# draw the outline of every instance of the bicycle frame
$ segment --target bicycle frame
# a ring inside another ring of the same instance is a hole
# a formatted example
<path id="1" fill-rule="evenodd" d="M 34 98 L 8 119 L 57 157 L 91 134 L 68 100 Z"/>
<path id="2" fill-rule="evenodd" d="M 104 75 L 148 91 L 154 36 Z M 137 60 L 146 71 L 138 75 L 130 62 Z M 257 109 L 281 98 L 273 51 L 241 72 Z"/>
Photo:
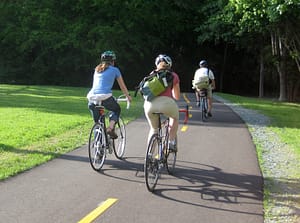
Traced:
<path id="1" fill-rule="evenodd" d="M 118 139 L 111 139 L 107 133 L 106 126 L 106 117 L 105 110 L 104 106 L 99 105 L 94 107 L 99 111 L 99 118 L 97 122 L 93 126 L 90 132 L 88 148 L 90 164 L 94 170 L 99 171 L 102 167 L 106 158 L 107 153 L 111 154 L 113 151 L 117 159 L 122 159 L 125 152 L 126 138 L 126 134 L 125 125 L 123 120 L 120 116 L 118 121 L 116 122 Z M 122 101 L 127 101 L 127 108 L 129 108 L 130 103 L 125 98 L 119 98 L 123 96 L 121 95 L 117 100 L 117 102 Z"/>
<path id="2" fill-rule="evenodd" d="M 208 106 L 207 93 L 207 89 L 202 89 L 198 91 L 197 92 L 198 96 L 199 94 L 200 101 L 200 105 L 199 105 L 201 113 L 201 120 L 204 121 L 208 118 L 207 112 L 208 110 Z"/>
<path id="3" fill-rule="evenodd" d="M 168 145 L 169 135 L 169 118 L 168 118 L 162 122 L 161 121 L 161 116 L 162 115 L 158 114 L 159 124 L 158 132 L 159 148 L 159 159 L 161 160 L 165 159 L 165 151 Z"/>
<path id="4" fill-rule="evenodd" d="M 105 142 L 105 148 L 108 149 L 109 149 L 110 143 L 106 129 L 106 119 L 105 108 L 103 106 L 99 106 L 99 112 L 100 116 L 98 122 L 102 127 L 104 132 Z M 111 154 L 111 151 L 110 152 Z"/>
<path id="5" fill-rule="evenodd" d="M 163 121 L 161 119 L 161 113 L 153 113 L 158 115 L 159 126 L 158 129 L 158 133 L 152 135 L 151 139 L 149 141 L 146 154 L 144 170 L 145 172 L 145 181 L 147 188 L 150 192 L 153 192 L 156 185 L 162 168 L 165 166 L 169 174 L 172 174 L 175 167 L 176 159 L 177 155 L 177 151 L 170 151 L 168 147 L 169 133 L 169 118 Z"/>

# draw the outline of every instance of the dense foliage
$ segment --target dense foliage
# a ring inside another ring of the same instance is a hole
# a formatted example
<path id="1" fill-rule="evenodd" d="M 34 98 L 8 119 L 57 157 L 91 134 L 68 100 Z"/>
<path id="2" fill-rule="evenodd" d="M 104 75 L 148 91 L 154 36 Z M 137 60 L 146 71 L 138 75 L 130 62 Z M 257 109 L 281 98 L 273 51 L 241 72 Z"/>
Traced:
<path id="1" fill-rule="evenodd" d="M 76 86 L 91 86 L 92 71 L 99 61 L 99 55 L 104 50 L 110 49 L 116 52 L 118 65 L 124 75 L 127 85 L 132 89 L 138 83 L 140 79 L 152 69 L 155 56 L 160 53 L 168 53 L 174 61 L 174 70 L 178 72 L 181 77 L 181 86 L 184 91 L 191 91 L 191 79 L 200 59 L 207 59 L 216 75 L 218 91 L 251 95 L 258 95 L 259 90 L 271 96 L 280 96 L 280 100 L 286 100 L 285 93 L 289 95 L 288 99 L 293 100 L 297 99 L 300 84 L 299 53 L 299 0 L 238 0 L 199 1 L 195 0 L 154 0 L 150 1 L 134 0 L 116 0 L 112 1 L 102 0 L 67 0 L 63 1 L 53 0 L 2 0 L 0 4 L 0 81 L 4 83 L 61 85 Z M 264 79 L 264 90 L 259 87 Z M 271 43 L 270 36 L 275 39 Z M 278 47 L 283 50 L 278 52 Z"/>

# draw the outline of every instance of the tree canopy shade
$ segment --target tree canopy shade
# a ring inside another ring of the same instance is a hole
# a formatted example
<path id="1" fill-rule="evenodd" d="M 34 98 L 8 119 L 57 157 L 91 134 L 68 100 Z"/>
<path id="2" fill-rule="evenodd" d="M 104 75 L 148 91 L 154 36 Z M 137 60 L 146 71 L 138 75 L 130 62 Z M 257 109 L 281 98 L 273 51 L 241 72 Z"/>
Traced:
<path id="1" fill-rule="evenodd" d="M 300 25 L 300 0 L 230 0 L 228 2 L 222 1 L 218 1 L 214 3 L 214 8 L 217 8 L 216 13 L 210 17 L 203 25 L 200 26 L 195 30 L 209 33 L 209 35 L 199 36 L 198 40 L 202 42 L 213 39 L 218 40 L 223 39 L 228 43 L 233 41 L 238 46 L 258 52 L 257 61 L 260 60 L 261 74 L 262 75 L 263 60 L 266 59 L 275 66 L 279 75 L 280 85 L 280 93 L 279 100 L 287 100 L 286 94 L 289 93 L 290 98 L 295 98 L 299 91 L 300 83 L 299 81 L 294 82 L 295 79 L 299 80 L 299 71 L 300 41 L 299 37 Z M 292 59 L 298 70 L 289 70 L 286 66 Z M 266 48 L 269 48 L 272 53 L 273 57 L 271 58 L 266 55 Z M 271 41 L 267 42 L 268 37 Z"/>
<path id="2" fill-rule="evenodd" d="M 266 89 L 276 94 L 277 78 L 272 77 L 275 69 L 284 75 L 279 75 L 280 85 L 293 89 L 294 99 L 297 95 L 296 82 L 300 80 L 299 73 L 299 6 L 299 0 L 218 0 L 214 1 L 206 0 L 154 0 L 150 1 L 136 0 L 116 0 L 112 1 L 102 0 L 67 0 L 63 1 L 53 0 L 1 0 L 0 5 L 0 81 L 5 83 L 91 86 L 93 69 L 99 62 L 100 53 L 105 50 L 114 50 L 117 55 L 117 64 L 120 68 L 129 87 L 133 88 L 141 78 L 153 69 L 155 57 L 160 53 L 165 53 L 171 56 L 174 62 L 174 69 L 181 77 L 181 86 L 183 90 L 191 91 L 191 79 L 200 59 L 207 59 L 216 74 L 219 90 L 231 93 L 255 94 L 259 80 L 259 64 L 264 64 L 265 69 L 261 69 L 261 73 L 265 73 L 264 80 L 272 80 L 265 85 Z M 280 88 L 280 95 L 283 100 L 285 89 Z M 281 54 L 277 49 L 285 49 L 286 54 Z M 250 80 L 250 84 L 243 85 L 245 79 Z M 285 83 L 280 77 L 286 78 Z M 272 35 L 273 41 L 269 41 Z"/>
<path id="3" fill-rule="evenodd" d="M 189 4 L 184 1 L 175 1 L 171 5 L 169 1 L 124 1 L 120 0 L 110 1 L 75 1 L 69 0 L 65 1 L 49 0 L 36 1 L 30 0 L 1 2 L 1 31 L 1 45 L 3 66 L 7 69 L 6 78 L 13 79 L 18 82 L 49 83 L 56 84 L 60 83 L 69 84 L 82 83 L 83 76 L 87 74 L 98 62 L 100 53 L 104 50 L 114 49 L 118 56 L 119 65 L 127 65 L 124 69 L 131 71 L 145 72 L 153 67 L 152 61 L 154 56 L 162 51 L 168 53 L 176 52 L 184 46 L 179 42 L 188 38 L 187 32 L 190 28 L 189 22 L 193 15 L 188 13 L 177 13 L 181 11 L 189 11 Z M 133 64 L 133 69 L 127 68 Z M 151 66 L 148 62 L 151 57 Z"/>

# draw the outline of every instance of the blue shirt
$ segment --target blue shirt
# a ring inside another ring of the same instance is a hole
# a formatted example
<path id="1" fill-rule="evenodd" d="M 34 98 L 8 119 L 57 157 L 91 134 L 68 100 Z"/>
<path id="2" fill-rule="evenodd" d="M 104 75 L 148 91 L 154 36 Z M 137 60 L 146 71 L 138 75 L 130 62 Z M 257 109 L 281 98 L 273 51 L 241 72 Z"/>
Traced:
<path id="1" fill-rule="evenodd" d="M 95 69 L 93 80 L 93 86 L 91 90 L 92 92 L 93 90 L 93 94 L 107 94 L 112 93 L 112 89 L 115 79 L 121 76 L 121 72 L 120 71 L 117 67 L 111 66 L 108 67 L 108 68 L 101 72 L 97 72 Z"/>

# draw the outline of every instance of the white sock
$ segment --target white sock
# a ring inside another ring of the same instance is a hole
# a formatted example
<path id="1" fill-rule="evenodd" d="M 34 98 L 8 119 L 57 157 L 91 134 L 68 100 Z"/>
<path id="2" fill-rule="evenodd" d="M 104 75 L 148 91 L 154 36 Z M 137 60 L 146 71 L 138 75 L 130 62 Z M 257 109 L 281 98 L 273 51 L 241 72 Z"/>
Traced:
<path id="1" fill-rule="evenodd" d="M 176 143 L 176 141 L 175 140 L 171 140 L 170 139 L 169 144 L 175 145 Z"/>

